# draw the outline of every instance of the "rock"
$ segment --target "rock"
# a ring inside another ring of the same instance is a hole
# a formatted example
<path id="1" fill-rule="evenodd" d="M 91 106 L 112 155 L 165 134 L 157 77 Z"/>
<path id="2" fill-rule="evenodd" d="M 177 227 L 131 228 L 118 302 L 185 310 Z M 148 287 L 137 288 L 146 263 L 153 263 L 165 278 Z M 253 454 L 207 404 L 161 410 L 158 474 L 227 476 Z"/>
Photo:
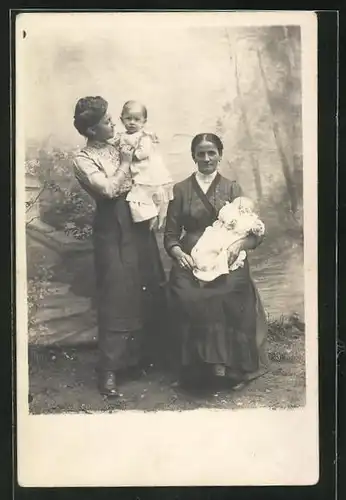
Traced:
<path id="1" fill-rule="evenodd" d="M 40 302 L 39 309 L 56 309 L 58 308 L 63 310 L 72 309 L 76 309 L 77 312 L 80 306 L 84 306 L 90 308 L 90 299 L 84 297 L 78 296 L 69 292 L 64 294 L 49 294 L 44 297 Z"/>
<path id="2" fill-rule="evenodd" d="M 30 229 L 32 229 L 43 233 L 46 234 L 52 233 L 56 231 L 53 227 L 45 223 L 41 220 L 40 219 L 36 219 L 29 223 L 27 227 Z"/>
<path id="3" fill-rule="evenodd" d="M 44 303 L 39 308 L 36 314 L 35 318 L 36 324 L 48 323 L 48 322 L 83 314 L 89 311 L 91 307 L 91 303 L 90 299 L 75 296 L 69 297 L 64 296 L 58 302 L 56 296 L 53 301 L 48 299 L 41 301 Z"/>
<path id="4" fill-rule="evenodd" d="M 47 282 L 45 289 L 48 296 L 64 296 L 68 294 L 71 286 L 70 284 L 61 283 L 57 282 L 51 283 L 53 282 L 49 282 L 48 284 Z"/>
<path id="5" fill-rule="evenodd" d="M 31 344 L 44 345 L 50 345 L 54 344 L 67 345 L 71 346 L 75 344 L 86 343 L 91 341 L 95 342 L 97 335 L 96 323 L 92 313 L 90 310 L 87 314 L 80 315 L 64 318 L 58 321 L 49 322 L 31 329 L 29 340 Z"/>
<path id="6" fill-rule="evenodd" d="M 71 332 L 64 337 L 59 339 L 54 342 L 58 345 L 71 346 L 75 346 L 84 344 L 86 345 L 93 344 L 97 343 L 98 337 L 98 332 L 97 325 L 93 327 L 82 331 Z"/>
<path id="7" fill-rule="evenodd" d="M 52 248 L 60 253 L 69 252 L 92 252 L 92 242 L 89 240 L 78 240 L 61 230 L 57 230 L 51 226 L 38 219 L 34 219 L 31 223 L 27 225 L 26 229 L 29 236 L 49 248 Z"/>

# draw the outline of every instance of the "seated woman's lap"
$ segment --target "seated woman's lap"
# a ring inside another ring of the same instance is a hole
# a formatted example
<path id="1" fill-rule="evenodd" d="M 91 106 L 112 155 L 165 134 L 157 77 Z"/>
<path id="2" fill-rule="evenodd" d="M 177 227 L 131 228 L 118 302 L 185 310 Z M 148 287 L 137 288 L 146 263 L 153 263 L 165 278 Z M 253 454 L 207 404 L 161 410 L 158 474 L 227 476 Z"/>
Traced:
<path id="1" fill-rule="evenodd" d="M 175 320 L 183 319 L 196 326 L 203 325 L 221 321 L 224 323 L 236 325 L 237 328 L 248 330 L 254 329 L 254 322 L 256 303 L 256 297 L 250 279 L 248 267 L 247 265 L 231 273 L 203 286 L 194 278 L 191 272 L 182 270 L 173 264 L 170 279 L 170 291 L 176 316 Z"/>
<path id="2" fill-rule="evenodd" d="M 170 286 L 175 295 L 183 301 L 190 301 L 207 300 L 217 296 L 227 296 L 231 294 L 238 295 L 248 291 L 249 285 L 251 284 L 250 280 L 249 269 L 247 264 L 242 268 L 240 268 L 227 275 L 221 276 L 212 282 L 201 285 L 198 279 L 196 279 L 190 271 L 186 270 L 180 269 L 176 263 L 173 263 L 170 278 Z"/>

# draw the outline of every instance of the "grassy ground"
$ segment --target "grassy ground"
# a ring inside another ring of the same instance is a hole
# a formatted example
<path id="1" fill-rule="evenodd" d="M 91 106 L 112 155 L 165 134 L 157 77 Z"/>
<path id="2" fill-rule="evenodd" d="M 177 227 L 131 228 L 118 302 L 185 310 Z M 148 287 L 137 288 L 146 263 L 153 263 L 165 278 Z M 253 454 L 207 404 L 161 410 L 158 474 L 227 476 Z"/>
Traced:
<path id="1" fill-rule="evenodd" d="M 170 410 L 190 410 L 200 408 L 216 408 L 235 409 L 256 407 L 281 408 L 295 408 L 305 404 L 305 337 L 300 324 L 282 319 L 270 322 L 268 343 L 269 355 L 271 362 L 270 371 L 238 392 L 216 386 L 208 388 L 202 393 L 194 394 L 173 388 L 174 374 L 165 372 L 152 366 L 138 377 L 132 379 L 128 377 L 119 380 L 119 386 L 122 397 L 117 400 L 107 400 L 98 393 L 96 382 L 97 349 L 89 347 L 67 348 L 69 349 L 31 347 L 29 352 L 30 368 L 30 389 L 29 400 L 31 413 L 36 414 L 44 413 L 93 412 L 111 412 L 119 410 L 138 410 L 147 411 Z"/>

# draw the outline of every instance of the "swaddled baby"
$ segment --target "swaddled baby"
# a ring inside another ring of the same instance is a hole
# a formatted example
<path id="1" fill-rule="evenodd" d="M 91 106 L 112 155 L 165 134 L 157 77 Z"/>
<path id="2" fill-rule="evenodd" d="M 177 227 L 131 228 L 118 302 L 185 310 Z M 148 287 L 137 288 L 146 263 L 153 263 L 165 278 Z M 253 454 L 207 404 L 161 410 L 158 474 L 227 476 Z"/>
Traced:
<path id="1" fill-rule="evenodd" d="M 244 266 L 244 261 L 246 257 L 246 253 L 243 249 L 234 263 L 230 267 L 228 264 L 228 248 L 234 243 L 250 234 L 263 235 L 265 230 L 264 224 L 254 212 L 254 204 L 249 198 L 243 197 L 238 197 L 231 203 L 227 203 L 220 211 L 217 219 L 212 226 L 208 226 L 192 250 L 191 255 L 195 264 L 194 274 L 199 280 L 207 282 L 213 281 L 218 277 Z"/>

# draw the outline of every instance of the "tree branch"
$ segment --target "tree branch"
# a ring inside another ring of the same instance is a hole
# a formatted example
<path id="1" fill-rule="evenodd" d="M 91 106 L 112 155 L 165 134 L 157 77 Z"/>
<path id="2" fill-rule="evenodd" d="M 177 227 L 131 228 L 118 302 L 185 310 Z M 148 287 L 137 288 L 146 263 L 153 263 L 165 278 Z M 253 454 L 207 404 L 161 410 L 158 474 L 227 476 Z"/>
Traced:
<path id="1" fill-rule="evenodd" d="M 26 211 L 27 212 L 33 207 L 40 197 L 45 190 L 46 189 L 46 185 L 44 185 L 41 189 L 40 191 L 34 200 L 31 200 L 28 204 Z"/>

